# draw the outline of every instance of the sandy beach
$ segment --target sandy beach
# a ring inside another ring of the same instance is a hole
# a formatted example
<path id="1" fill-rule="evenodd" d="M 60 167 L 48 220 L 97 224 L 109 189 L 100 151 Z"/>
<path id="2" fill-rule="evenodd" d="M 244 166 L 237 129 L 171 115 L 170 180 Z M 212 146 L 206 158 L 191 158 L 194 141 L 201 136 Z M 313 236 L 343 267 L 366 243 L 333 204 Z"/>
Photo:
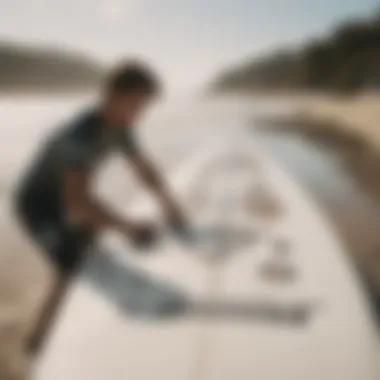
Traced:
<path id="1" fill-rule="evenodd" d="M 53 272 L 44 261 L 33 245 L 20 229 L 16 221 L 11 218 L 5 218 L 3 213 L 0 223 L 0 234 L 2 253 L 0 257 L 0 359 L 0 380 L 25 380 L 29 365 L 29 359 L 24 352 L 23 348 L 24 342 L 33 324 L 42 301 L 49 290 L 49 285 L 53 277 Z"/>
<path id="2" fill-rule="evenodd" d="M 292 116 L 295 120 L 302 121 L 306 120 L 310 123 L 316 123 L 327 126 L 329 124 L 343 133 L 347 135 L 354 135 L 358 138 L 363 140 L 371 146 L 380 150 L 380 131 L 379 127 L 380 117 L 380 95 L 376 94 L 367 93 L 349 96 L 317 95 L 313 96 L 310 95 L 290 97 L 290 102 L 294 111 Z"/>
<path id="3" fill-rule="evenodd" d="M 366 181 L 376 195 L 380 200 L 380 182 L 378 173 L 380 169 L 380 131 L 379 127 L 380 119 L 380 95 L 368 94 L 363 94 L 356 97 L 348 98 L 324 97 L 307 100 L 300 103 L 299 113 L 297 117 L 304 120 L 308 120 L 310 124 L 314 124 L 320 128 L 327 139 L 329 134 L 331 139 L 340 140 L 346 144 L 352 155 L 351 160 L 351 164 L 359 175 Z"/>
<path id="4" fill-rule="evenodd" d="M 380 131 L 379 127 L 380 117 L 380 95 L 370 94 L 362 94 L 357 96 L 341 97 L 329 95 L 303 96 L 290 96 L 286 101 L 292 110 L 284 115 L 280 113 L 274 117 L 264 118 L 264 126 L 271 126 L 279 130 L 291 130 L 307 134 L 312 137 L 320 140 L 324 143 L 333 143 L 346 151 L 349 163 L 359 177 L 367 183 L 373 193 L 380 199 L 380 183 L 378 175 L 380 167 Z"/>
<path id="5" fill-rule="evenodd" d="M 380 150 L 380 132 L 379 128 L 380 116 L 380 95 L 372 94 L 363 94 L 361 95 L 344 97 L 322 96 L 318 96 L 309 98 L 301 99 L 299 105 L 299 116 L 303 117 L 326 124 L 333 123 L 338 128 L 342 129 L 343 133 L 353 134 L 364 140 L 370 145 Z"/>

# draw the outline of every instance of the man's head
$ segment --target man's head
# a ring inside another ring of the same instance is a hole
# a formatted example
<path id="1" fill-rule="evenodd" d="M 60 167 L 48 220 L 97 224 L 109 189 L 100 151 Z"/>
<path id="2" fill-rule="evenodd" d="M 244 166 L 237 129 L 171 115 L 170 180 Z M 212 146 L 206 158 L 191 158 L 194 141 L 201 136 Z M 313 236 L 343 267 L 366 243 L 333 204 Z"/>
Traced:
<path id="1" fill-rule="evenodd" d="M 106 103 L 108 116 L 114 124 L 133 123 L 150 103 L 160 92 L 160 85 L 157 76 L 144 64 L 136 62 L 128 62 L 120 65 L 112 72 L 107 81 L 105 87 Z"/>

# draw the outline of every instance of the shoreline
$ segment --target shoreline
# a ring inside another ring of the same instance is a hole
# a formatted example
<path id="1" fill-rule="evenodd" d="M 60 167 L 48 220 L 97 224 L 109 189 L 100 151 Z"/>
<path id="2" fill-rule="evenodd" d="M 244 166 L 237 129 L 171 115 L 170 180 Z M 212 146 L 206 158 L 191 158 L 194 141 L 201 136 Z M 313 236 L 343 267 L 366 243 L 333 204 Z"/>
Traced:
<path id="1" fill-rule="evenodd" d="M 260 132 L 270 131 L 287 134 L 296 134 L 333 149 L 341 158 L 341 162 L 354 179 L 360 184 L 374 201 L 380 205 L 380 128 L 376 124 L 380 122 L 380 95 L 378 98 L 379 110 L 370 115 L 363 111 L 363 107 L 354 107 L 351 99 L 344 108 L 343 101 L 338 99 L 341 105 L 337 106 L 332 99 L 323 99 L 328 106 L 320 107 L 318 102 L 314 102 L 309 99 L 298 103 L 289 101 L 295 111 L 285 114 L 277 114 L 254 119 L 255 124 Z M 364 284 L 368 291 L 376 310 L 380 313 L 380 252 L 375 250 L 370 260 L 365 264 L 356 258 L 354 262 L 365 271 L 359 270 Z M 353 123 L 346 122 L 350 115 L 356 115 Z M 366 123 L 371 117 L 373 117 L 372 123 Z M 371 106 L 375 107 L 375 104 L 371 102 Z M 379 114 L 379 118 L 377 119 L 376 112 Z M 361 98 L 360 103 L 365 102 Z"/>
<path id="2" fill-rule="evenodd" d="M 254 121 L 262 131 L 271 130 L 282 133 L 296 133 L 337 149 L 344 159 L 344 163 L 352 173 L 367 189 L 380 204 L 380 95 L 368 98 L 340 99 L 332 98 L 297 100 L 292 104 L 294 111 L 290 113 L 258 118 Z M 374 112 L 368 114 L 369 109 Z"/>

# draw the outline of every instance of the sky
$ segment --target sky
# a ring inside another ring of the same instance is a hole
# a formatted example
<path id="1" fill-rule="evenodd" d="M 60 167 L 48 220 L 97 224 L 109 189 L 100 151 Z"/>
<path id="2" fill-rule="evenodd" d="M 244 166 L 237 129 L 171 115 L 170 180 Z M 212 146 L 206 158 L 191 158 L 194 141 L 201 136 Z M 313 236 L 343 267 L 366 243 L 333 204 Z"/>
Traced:
<path id="1" fill-rule="evenodd" d="M 124 57 L 135 57 L 148 60 L 163 76 L 170 89 L 182 89 L 200 86 L 214 77 L 217 72 L 248 57 L 263 54 L 281 46 L 290 46 L 327 32 L 342 20 L 353 17 L 371 15 L 380 5 L 380 0 L 27 0 L 0 0 L 0 40 L 9 40 L 36 45 L 44 45 L 82 51 L 108 65 Z"/>

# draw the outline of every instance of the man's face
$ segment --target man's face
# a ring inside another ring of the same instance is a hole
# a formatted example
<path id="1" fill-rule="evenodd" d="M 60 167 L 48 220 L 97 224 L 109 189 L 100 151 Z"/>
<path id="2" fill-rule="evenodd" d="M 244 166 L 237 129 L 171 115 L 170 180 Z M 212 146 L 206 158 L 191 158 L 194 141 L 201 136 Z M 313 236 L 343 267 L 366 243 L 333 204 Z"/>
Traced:
<path id="1" fill-rule="evenodd" d="M 116 95 L 114 96 L 111 102 L 111 105 L 113 117 L 117 122 L 121 124 L 128 123 L 134 124 L 137 119 L 141 117 L 144 111 L 146 110 L 153 100 L 151 95 L 143 92 L 133 92 L 135 93 Z"/>

